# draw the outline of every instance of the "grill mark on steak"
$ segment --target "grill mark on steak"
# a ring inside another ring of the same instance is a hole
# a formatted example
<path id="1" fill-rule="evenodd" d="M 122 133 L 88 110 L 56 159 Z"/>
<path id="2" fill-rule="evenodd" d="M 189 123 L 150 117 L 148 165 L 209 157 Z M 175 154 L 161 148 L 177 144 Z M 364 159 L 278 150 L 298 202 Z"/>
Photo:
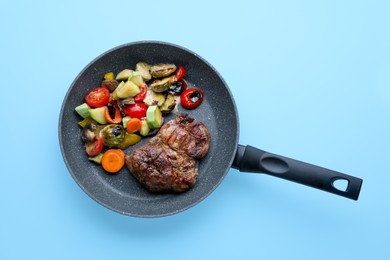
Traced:
<path id="1" fill-rule="evenodd" d="M 179 114 L 176 118 L 164 124 L 156 135 L 147 144 L 136 149 L 130 154 L 126 156 L 126 165 L 135 178 L 146 188 L 152 192 L 165 192 L 169 191 L 180 192 L 187 190 L 195 184 L 198 175 L 197 166 L 197 159 L 204 157 L 208 151 L 210 143 L 210 135 L 206 126 L 200 122 L 194 122 L 194 119 L 185 114 Z"/>

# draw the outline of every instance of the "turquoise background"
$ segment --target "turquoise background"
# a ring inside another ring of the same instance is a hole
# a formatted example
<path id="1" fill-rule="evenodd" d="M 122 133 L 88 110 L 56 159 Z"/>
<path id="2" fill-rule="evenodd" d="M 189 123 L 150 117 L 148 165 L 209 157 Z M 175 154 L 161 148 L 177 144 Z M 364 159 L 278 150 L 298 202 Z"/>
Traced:
<path id="1" fill-rule="evenodd" d="M 390 1 L 380 1 L 164 1 L 10 1 L 0 0 L 1 38 L 0 42 L 1 92 L 0 134 L 1 138 L 0 225 L 0 259 L 313 259 L 390 259 L 389 245 L 390 237 L 390 177 L 389 170 L 390 122 Z M 272 152 L 343 172 L 365 179 L 358 202 L 269 176 L 230 171 L 218 189 L 202 202 L 189 210 L 173 216 L 155 219 L 143 219 L 128 217 L 110 211 L 88 197 L 75 183 L 63 162 L 59 147 L 57 128 L 62 101 L 73 79 L 96 56 L 120 44 L 141 40 L 161 40 L 181 45 L 196 52 L 211 63 L 225 79 L 235 97 L 240 117 L 240 143 L 252 145 Z"/>

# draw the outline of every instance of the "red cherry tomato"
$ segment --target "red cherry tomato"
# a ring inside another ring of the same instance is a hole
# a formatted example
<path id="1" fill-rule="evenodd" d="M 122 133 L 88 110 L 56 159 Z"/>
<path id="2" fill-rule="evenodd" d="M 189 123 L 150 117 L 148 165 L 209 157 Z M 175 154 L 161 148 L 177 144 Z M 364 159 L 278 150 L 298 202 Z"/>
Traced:
<path id="1" fill-rule="evenodd" d="M 109 102 L 110 96 L 110 94 L 108 88 L 104 87 L 97 87 L 92 90 L 85 96 L 85 100 L 88 105 L 92 107 L 101 107 L 105 105 Z"/>
<path id="2" fill-rule="evenodd" d="M 107 104 L 107 108 L 104 115 L 107 122 L 113 124 L 117 124 L 121 122 L 122 118 L 122 116 L 116 100 L 112 100 Z"/>
<path id="3" fill-rule="evenodd" d="M 101 137 L 99 136 L 95 136 L 94 140 L 86 144 L 86 151 L 88 155 L 88 156 L 93 157 L 99 154 L 103 149 L 103 142 Z"/>
<path id="4" fill-rule="evenodd" d="M 143 101 L 145 99 L 147 92 L 147 88 L 146 84 L 142 86 L 140 92 L 141 93 L 139 93 L 134 97 L 134 101 Z"/>
<path id="5" fill-rule="evenodd" d="M 176 81 L 180 81 L 185 76 L 186 72 L 183 66 L 179 66 L 179 67 L 176 72 L 173 79 L 174 83 Z"/>
<path id="6" fill-rule="evenodd" d="M 183 92 L 180 97 L 182 106 L 187 109 L 193 109 L 197 107 L 202 103 L 204 95 L 204 93 L 203 91 L 196 88 L 190 88 L 192 89 L 188 89 Z"/>
<path id="7" fill-rule="evenodd" d="M 145 117 L 146 117 L 146 112 L 148 108 L 143 102 L 135 102 L 135 104 L 126 105 L 126 107 L 122 108 L 123 112 L 127 115 L 133 118 L 137 118 L 141 119 Z"/>

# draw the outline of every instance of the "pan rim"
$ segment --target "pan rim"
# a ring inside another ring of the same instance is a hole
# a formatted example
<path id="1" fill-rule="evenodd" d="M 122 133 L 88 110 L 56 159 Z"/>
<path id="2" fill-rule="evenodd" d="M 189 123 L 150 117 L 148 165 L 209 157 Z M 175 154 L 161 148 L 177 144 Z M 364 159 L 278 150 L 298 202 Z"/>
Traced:
<path id="1" fill-rule="evenodd" d="M 68 170 L 72 177 L 78 185 L 90 198 L 107 208 L 113 211 L 127 216 L 147 218 L 151 218 L 162 217 L 176 214 L 184 211 L 194 206 L 205 199 L 207 197 L 217 188 L 225 177 L 233 162 L 238 145 L 240 128 L 239 125 L 239 117 L 235 101 L 229 86 L 217 70 L 206 60 L 198 54 L 186 48 L 179 45 L 162 41 L 144 40 L 146 41 L 135 41 L 119 45 L 108 50 L 99 55 L 87 64 L 78 74 L 72 82 L 67 91 L 64 97 L 59 116 L 58 129 L 58 133 L 61 152 L 63 159 Z M 61 131 L 63 125 L 62 119 L 64 115 L 64 109 L 66 105 L 66 100 L 68 100 L 70 93 L 73 87 L 82 74 L 96 62 L 104 56 L 112 52 L 122 48 L 127 48 L 136 45 L 141 45 L 144 44 L 153 44 L 165 46 L 169 46 L 180 49 L 198 58 L 210 68 L 221 81 L 225 87 L 231 99 L 232 104 L 237 126 L 234 138 L 235 140 L 233 153 L 230 157 L 229 163 L 224 172 L 217 182 L 202 196 L 193 202 L 188 204 L 184 207 L 168 212 L 157 214 L 145 214 L 122 211 L 100 200 L 80 183 L 74 174 L 65 152 L 63 144 L 63 137 Z"/>

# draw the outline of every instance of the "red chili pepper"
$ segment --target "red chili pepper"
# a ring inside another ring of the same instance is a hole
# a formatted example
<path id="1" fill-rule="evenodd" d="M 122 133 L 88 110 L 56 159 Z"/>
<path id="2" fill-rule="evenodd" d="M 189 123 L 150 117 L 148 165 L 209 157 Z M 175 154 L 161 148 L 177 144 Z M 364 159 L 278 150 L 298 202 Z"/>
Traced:
<path id="1" fill-rule="evenodd" d="M 122 116 L 118 105 L 116 100 L 113 100 L 108 103 L 107 108 L 105 111 L 105 119 L 106 119 L 108 123 L 115 124 L 120 123 L 122 119 Z"/>
<path id="2" fill-rule="evenodd" d="M 140 93 L 139 93 L 134 97 L 134 101 L 143 101 L 145 99 L 147 92 L 147 87 L 145 83 L 141 88 Z"/>
<path id="3" fill-rule="evenodd" d="M 176 72 L 173 78 L 173 82 L 180 81 L 185 76 L 186 72 L 185 68 L 183 66 L 179 66 L 179 67 Z"/>
<path id="4" fill-rule="evenodd" d="M 99 136 L 95 136 L 94 140 L 86 144 L 85 149 L 86 147 L 86 151 L 88 155 L 88 156 L 93 157 L 99 154 L 103 149 L 103 142 L 101 137 Z"/>
<path id="5" fill-rule="evenodd" d="M 204 93 L 203 91 L 196 88 L 192 88 L 184 91 L 181 95 L 181 103 L 184 108 L 189 109 L 193 109 L 199 106 L 202 102 L 204 97 Z"/>
<path id="6" fill-rule="evenodd" d="M 85 97 L 86 102 L 89 106 L 94 107 L 101 107 L 105 105 L 109 102 L 110 96 L 110 95 L 109 91 L 107 87 L 97 87 L 90 91 Z"/>

